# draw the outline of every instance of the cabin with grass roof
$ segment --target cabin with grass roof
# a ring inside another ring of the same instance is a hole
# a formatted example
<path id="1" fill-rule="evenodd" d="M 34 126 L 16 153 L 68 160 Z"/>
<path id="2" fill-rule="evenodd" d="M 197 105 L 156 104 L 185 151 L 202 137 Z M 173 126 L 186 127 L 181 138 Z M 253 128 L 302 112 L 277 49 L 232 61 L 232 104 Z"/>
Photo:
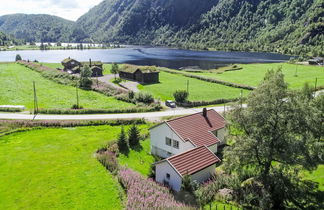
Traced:
<path id="1" fill-rule="evenodd" d="M 81 72 L 82 67 L 87 66 L 89 66 L 92 72 L 92 77 L 98 77 L 103 76 L 103 63 L 100 61 L 91 61 L 91 59 L 89 59 L 89 62 L 80 62 L 74 59 L 71 59 L 70 57 L 66 59 L 65 59 L 61 62 L 64 67 L 64 71 L 69 72 L 73 74 L 77 74 Z"/>
<path id="2" fill-rule="evenodd" d="M 119 70 L 119 77 L 122 79 L 130 80 L 138 82 L 142 84 L 146 84 L 159 83 L 159 72 L 155 66 L 142 66 L 128 65 L 124 65 L 122 69 Z"/>

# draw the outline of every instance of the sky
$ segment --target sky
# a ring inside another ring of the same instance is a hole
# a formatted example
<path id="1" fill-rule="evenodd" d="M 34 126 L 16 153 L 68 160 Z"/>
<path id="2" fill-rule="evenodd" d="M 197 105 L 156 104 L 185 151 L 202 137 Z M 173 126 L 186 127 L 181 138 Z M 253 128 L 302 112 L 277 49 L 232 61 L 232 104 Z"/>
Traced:
<path id="1" fill-rule="evenodd" d="M 100 3 L 103 0 L 0 0 L 0 16 L 8 14 L 22 13 L 29 14 L 46 14 L 55 15 L 66 19 L 75 21 L 76 20 L 90 9 Z"/>

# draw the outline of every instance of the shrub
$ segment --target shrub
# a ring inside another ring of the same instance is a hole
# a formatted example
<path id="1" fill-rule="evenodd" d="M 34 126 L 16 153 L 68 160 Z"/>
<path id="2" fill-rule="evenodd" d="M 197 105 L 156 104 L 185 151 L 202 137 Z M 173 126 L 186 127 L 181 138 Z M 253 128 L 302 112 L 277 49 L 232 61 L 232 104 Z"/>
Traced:
<path id="1" fill-rule="evenodd" d="M 232 99 L 218 99 L 211 101 L 187 101 L 183 103 L 181 103 L 177 102 L 177 105 L 183 107 L 189 107 L 187 108 L 202 106 L 212 105 L 221 104 L 232 102 L 235 102 L 240 100 L 240 98 L 236 98 Z M 243 99 L 244 101 L 244 98 Z"/>
<path id="2" fill-rule="evenodd" d="M 108 150 L 106 151 L 98 154 L 97 157 L 99 161 L 100 162 L 104 165 L 106 169 L 110 171 L 111 173 L 116 174 L 119 168 L 119 165 L 116 157 L 114 153 Z"/>
<path id="3" fill-rule="evenodd" d="M 18 53 L 15 58 L 15 61 L 21 61 L 22 59 L 20 55 Z"/>
<path id="4" fill-rule="evenodd" d="M 176 102 L 182 103 L 187 101 L 187 99 L 189 95 L 189 93 L 187 91 L 183 90 L 178 90 L 176 91 L 175 91 L 173 95 Z"/>
<path id="5" fill-rule="evenodd" d="M 0 112 L 20 112 L 23 110 L 19 108 L 8 107 L 0 107 Z"/>
<path id="6" fill-rule="evenodd" d="M 121 129 L 120 135 L 119 133 L 117 144 L 118 144 L 118 148 L 120 152 L 127 152 L 129 151 L 129 147 L 126 135 L 123 126 Z"/>
<path id="7" fill-rule="evenodd" d="M 159 209 L 189 209 L 189 207 L 183 204 L 176 201 L 173 196 L 170 192 L 168 188 L 159 185 L 152 180 L 151 179 L 147 179 L 135 172 L 129 169 L 120 169 L 118 176 L 119 181 L 126 190 L 127 194 L 127 202 L 126 209 L 140 209 L 144 210 Z"/>
<path id="8" fill-rule="evenodd" d="M 140 138 L 140 134 L 138 129 L 136 125 L 135 124 L 131 126 L 128 131 L 128 137 L 129 145 L 133 147 L 135 147 L 135 146 L 139 145 Z"/>
<path id="9" fill-rule="evenodd" d="M 91 89 L 92 81 L 90 78 L 92 74 L 91 70 L 90 70 L 89 66 L 85 66 L 81 69 L 80 78 L 80 87 L 86 89 Z"/>
<path id="10" fill-rule="evenodd" d="M 141 102 L 146 104 L 150 104 L 154 102 L 154 98 L 152 94 L 148 92 L 140 92 L 136 94 L 135 98 L 137 102 Z"/>
<path id="11" fill-rule="evenodd" d="M 118 74 L 119 70 L 118 64 L 114 63 L 112 64 L 111 73 L 114 74 L 115 78 L 116 81 L 116 74 Z"/>
<path id="12" fill-rule="evenodd" d="M 83 109 L 83 107 L 79 105 L 75 104 L 73 105 L 72 105 L 71 109 L 78 110 L 79 109 Z"/>
<path id="13" fill-rule="evenodd" d="M 197 186 L 191 179 L 190 175 L 186 174 L 185 176 L 184 174 L 182 181 L 181 190 L 186 191 L 190 193 L 192 193 L 196 190 Z"/>
<path id="14" fill-rule="evenodd" d="M 130 99 L 134 99 L 135 95 L 136 94 L 132 91 L 129 91 L 128 94 L 128 98 Z"/>

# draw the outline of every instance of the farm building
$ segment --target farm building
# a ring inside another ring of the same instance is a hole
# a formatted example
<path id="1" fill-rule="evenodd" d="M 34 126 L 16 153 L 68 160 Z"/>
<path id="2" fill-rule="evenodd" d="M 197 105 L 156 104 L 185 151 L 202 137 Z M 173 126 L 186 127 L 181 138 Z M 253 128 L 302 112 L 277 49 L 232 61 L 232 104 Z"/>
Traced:
<path id="1" fill-rule="evenodd" d="M 123 68 L 119 70 L 119 77 L 123 79 L 129 80 L 136 81 L 140 83 L 146 84 L 155 83 L 159 83 L 159 72 L 156 68 L 155 66 L 142 66 L 128 65 L 124 65 L 124 67 Z"/>
<path id="2" fill-rule="evenodd" d="M 160 124 L 150 128 L 151 150 L 151 154 L 156 155 L 160 157 L 165 158 L 178 154 L 182 153 L 189 150 L 197 147 L 204 146 L 208 147 L 213 153 L 217 152 L 218 145 L 221 145 L 225 143 L 224 137 L 226 132 L 226 123 L 224 118 L 214 110 L 210 110 L 204 109 L 203 112 L 166 121 Z"/>
<path id="3" fill-rule="evenodd" d="M 175 191 L 180 191 L 182 182 L 183 175 L 189 175 L 192 181 L 196 181 L 199 183 L 201 183 L 208 180 L 214 175 L 215 171 L 216 165 L 220 160 L 216 155 L 205 146 L 202 146 L 192 149 L 180 154 L 176 155 L 155 163 L 156 173 L 155 180 L 160 183 L 167 185 Z"/>
<path id="4" fill-rule="evenodd" d="M 85 66 L 89 66 L 92 71 L 92 77 L 104 76 L 103 75 L 103 63 L 100 61 L 91 61 L 91 59 L 90 58 L 89 62 L 80 62 L 74 59 L 68 58 L 66 59 L 65 59 L 61 62 L 64 67 L 64 71 L 70 72 L 74 74 L 80 73 L 82 67 Z"/>

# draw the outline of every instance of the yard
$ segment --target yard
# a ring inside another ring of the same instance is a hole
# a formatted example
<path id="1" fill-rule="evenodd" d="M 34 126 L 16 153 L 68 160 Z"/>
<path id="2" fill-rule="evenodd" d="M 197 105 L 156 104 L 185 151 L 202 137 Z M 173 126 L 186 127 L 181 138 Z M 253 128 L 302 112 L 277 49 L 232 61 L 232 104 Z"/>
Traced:
<path id="1" fill-rule="evenodd" d="M 256 86 L 261 82 L 265 74 L 268 70 L 272 69 L 276 70 L 278 67 L 282 66 L 282 70 L 285 76 L 285 80 L 289 85 L 290 88 L 294 89 L 301 88 L 307 81 L 310 85 L 314 86 L 316 77 L 318 80 L 317 86 L 324 86 L 324 67 L 316 66 L 297 65 L 293 64 L 281 63 L 276 63 L 272 64 L 240 64 L 238 65 L 244 69 L 241 70 L 225 72 L 221 74 L 213 73 L 194 73 L 195 75 L 199 75 L 218 79 L 235 83 L 243 84 L 247 85 Z M 297 73 L 295 72 L 297 68 Z"/>
<path id="2" fill-rule="evenodd" d="M 57 129 L 59 128 L 40 129 L 13 134 L 6 136 L 0 138 L 0 194 L 1 200 L 0 205 L 0 209 L 122 209 L 121 199 L 119 195 L 123 191 L 115 177 L 109 174 L 103 166 L 98 162 L 94 156 L 95 151 L 100 148 L 108 142 L 115 139 L 120 131 L 120 126 L 99 126 L 95 127 L 82 127 Z M 144 154 L 149 147 L 149 141 L 143 142 L 144 149 L 140 152 L 131 151 L 128 157 L 119 156 L 121 163 L 135 169 L 144 174 L 148 173 L 148 167 L 153 160 Z M 139 161 L 142 156 L 145 160 L 145 164 L 141 165 Z M 149 126 L 143 125 L 139 127 L 145 131 Z"/>
<path id="3" fill-rule="evenodd" d="M 33 81 L 35 81 L 39 108 L 71 108 L 72 104 L 76 104 L 76 89 L 73 87 L 59 84 L 44 78 L 38 73 L 18 64 L 11 63 L 13 64 L 0 64 L 0 104 L 7 105 L 25 105 L 28 109 L 32 109 L 34 101 L 33 96 Z M 78 93 L 79 93 L 80 104 L 85 108 L 101 109 L 118 108 L 126 108 L 135 106 L 135 105 L 117 100 L 113 97 L 109 97 L 93 91 L 87 91 L 79 89 Z"/>
<path id="4" fill-rule="evenodd" d="M 237 98 L 240 97 L 241 89 L 226 86 L 207 82 L 192 78 L 185 77 L 181 75 L 173 74 L 164 72 L 160 72 L 160 83 L 156 84 L 144 85 L 139 85 L 138 88 L 143 91 L 151 92 L 156 98 L 158 97 L 162 99 L 162 100 L 166 100 L 173 99 L 173 93 L 177 90 L 187 90 L 187 81 L 189 81 L 189 101 L 199 101 L 203 100 L 208 101 L 224 98 L 225 99 Z M 247 96 L 249 91 L 243 89 L 243 96 Z"/>

